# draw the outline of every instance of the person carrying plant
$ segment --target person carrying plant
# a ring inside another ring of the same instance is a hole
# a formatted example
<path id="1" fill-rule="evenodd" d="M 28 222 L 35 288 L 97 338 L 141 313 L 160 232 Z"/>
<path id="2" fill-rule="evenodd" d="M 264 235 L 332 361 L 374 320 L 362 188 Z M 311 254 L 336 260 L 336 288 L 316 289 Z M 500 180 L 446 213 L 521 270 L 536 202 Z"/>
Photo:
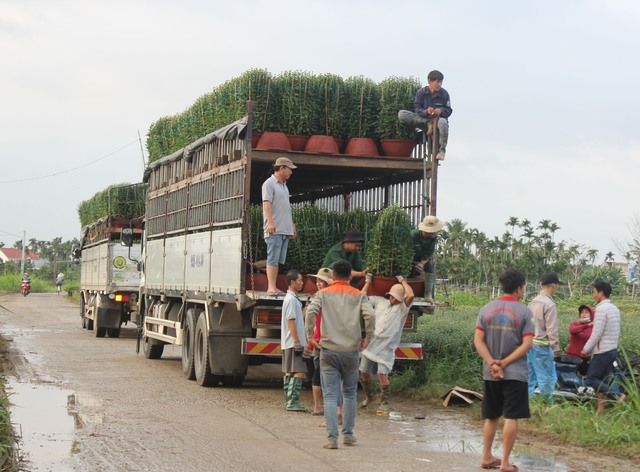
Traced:
<path id="1" fill-rule="evenodd" d="M 436 118 L 439 137 L 438 140 L 439 145 L 436 160 L 444 160 L 445 158 L 449 130 L 448 119 L 452 112 L 449 93 L 441 87 L 445 76 L 439 71 L 433 70 L 427 75 L 428 85 L 419 89 L 414 100 L 414 111 L 400 110 L 398 114 L 398 119 L 403 123 L 414 128 L 418 128 L 430 135 L 433 131 L 433 123 Z"/>
<path id="2" fill-rule="evenodd" d="M 425 299 L 430 302 L 433 302 L 435 295 L 435 267 L 432 259 L 437 247 L 438 237 L 439 233 L 445 225 L 446 222 L 434 216 L 430 215 L 425 217 L 418 227 L 412 230 L 410 234 L 414 250 L 414 265 L 411 273 L 411 277 L 424 277 L 425 283 Z"/>
<path id="3" fill-rule="evenodd" d="M 342 242 L 336 244 L 329 249 L 322 263 L 322 267 L 328 268 L 332 268 L 337 261 L 341 260 L 345 260 L 349 262 L 352 268 L 351 276 L 352 278 L 352 285 L 356 284 L 361 277 L 366 277 L 367 271 L 364 260 L 362 258 L 360 251 L 364 242 L 364 237 L 361 231 L 352 228 L 346 232 L 345 236 Z"/>
<path id="4" fill-rule="evenodd" d="M 278 157 L 273 167 L 273 175 L 262 184 L 263 216 L 264 236 L 267 247 L 267 257 L 266 272 L 268 284 L 267 295 L 272 296 L 285 295 L 276 286 L 279 264 L 285 264 L 289 239 L 296 237 L 296 230 L 292 217 L 292 212 L 287 185 L 288 180 L 296 167 L 291 160 L 285 157 Z"/>
<path id="5" fill-rule="evenodd" d="M 286 275 L 288 290 L 282 304 L 281 331 L 282 370 L 285 374 L 283 381 L 283 385 L 285 396 L 285 407 L 287 411 L 307 412 L 307 410 L 299 404 L 300 394 L 307 369 L 302 356 L 303 352 L 303 346 L 307 345 L 304 321 L 301 302 L 296 295 L 301 292 L 303 287 L 303 278 L 298 270 L 289 270 Z"/>
<path id="6" fill-rule="evenodd" d="M 360 363 L 361 381 L 366 397 L 359 405 L 364 408 L 376 400 L 377 395 L 374 377 L 376 373 L 380 384 L 380 393 L 381 401 L 377 411 L 380 415 L 389 411 L 390 388 L 389 375 L 392 370 L 395 359 L 395 352 L 400 343 L 403 329 L 409 310 L 414 298 L 414 293 L 403 276 L 397 276 L 398 284 L 393 285 L 385 297 L 373 296 L 369 298 L 375 313 L 375 330 L 374 335 L 367 348 L 362 351 Z"/>
<path id="7" fill-rule="evenodd" d="M 559 285 L 564 285 L 558 278 L 556 272 L 549 272 L 541 276 L 540 292 L 528 305 L 534 316 L 535 333 L 531 350 L 527 353 L 527 360 L 529 372 L 528 385 L 529 398 L 534 397 L 536 385 L 542 398 L 550 403 L 553 399 L 553 393 L 557 380 L 557 374 L 555 364 L 555 359 L 559 359 L 561 355 L 559 340 L 557 307 L 553 300 L 553 296 Z"/>
<path id="8" fill-rule="evenodd" d="M 504 295 L 482 307 L 477 318 L 474 339 L 475 348 L 483 360 L 484 392 L 482 402 L 482 415 L 485 419 L 483 435 L 484 437 L 481 467 L 486 469 L 499 468 L 505 472 L 517 472 L 518 466 L 509 463 L 510 457 L 517 435 L 517 419 L 530 417 L 528 390 L 527 384 L 528 374 L 526 355 L 531 347 L 535 330 L 533 323 L 533 314 L 529 308 L 519 301 L 525 293 L 525 277 L 519 270 L 508 269 L 498 277 Z M 492 453 L 494 440 L 501 415 L 504 416 L 502 458 L 495 458 Z"/>

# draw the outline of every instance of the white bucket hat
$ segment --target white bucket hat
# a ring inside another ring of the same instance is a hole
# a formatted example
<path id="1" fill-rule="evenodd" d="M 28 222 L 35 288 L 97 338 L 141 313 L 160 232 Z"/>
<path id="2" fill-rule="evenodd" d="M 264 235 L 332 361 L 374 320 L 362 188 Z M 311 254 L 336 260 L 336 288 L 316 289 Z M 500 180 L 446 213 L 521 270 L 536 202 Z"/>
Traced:
<path id="1" fill-rule="evenodd" d="M 406 295 L 405 292 L 404 287 L 400 284 L 396 284 L 391 287 L 391 289 L 384 295 L 388 296 L 389 295 L 393 296 L 396 300 L 400 301 L 404 301 Z"/>
<path id="2" fill-rule="evenodd" d="M 440 219 L 435 216 L 429 215 L 424 218 L 422 222 L 418 225 L 418 229 L 425 232 L 430 233 L 435 233 L 440 231 L 445 226 L 446 222 Z"/>
<path id="3" fill-rule="evenodd" d="M 324 281 L 329 284 L 332 283 L 333 279 L 333 273 L 332 269 L 326 268 L 320 268 L 317 273 L 318 274 L 308 274 L 308 277 L 313 278 L 318 278 Z"/>

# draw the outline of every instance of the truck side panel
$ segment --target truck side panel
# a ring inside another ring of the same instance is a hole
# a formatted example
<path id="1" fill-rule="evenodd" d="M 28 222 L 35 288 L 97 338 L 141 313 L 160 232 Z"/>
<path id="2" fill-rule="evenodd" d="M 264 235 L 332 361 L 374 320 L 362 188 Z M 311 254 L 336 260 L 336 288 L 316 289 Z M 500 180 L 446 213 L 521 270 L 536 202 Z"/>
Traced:
<path id="1" fill-rule="evenodd" d="M 141 245 L 137 244 L 130 248 L 114 243 L 110 245 L 110 258 L 108 259 L 110 276 L 109 284 L 117 290 L 127 290 L 132 289 L 137 290 L 140 284 L 140 273 L 137 269 L 137 265 L 136 261 L 140 260 L 141 256 Z"/>
<path id="2" fill-rule="evenodd" d="M 145 269 L 145 284 L 147 288 L 158 290 L 162 290 L 163 286 L 164 262 L 164 239 L 159 239 L 157 240 L 151 240 L 146 242 Z"/>
<path id="3" fill-rule="evenodd" d="M 181 235 L 175 237 L 167 238 L 165 242 L 165 262 L 163 282 L 163 290 L 183 290 L 185 277 L 185 236 Z"/>
<path id="4" fill-rule="evenodd" d="M 242 227 L 232 228 L 212 232 L 211 279 L 211 292 L 238 293 L 241 291 L 241 277 L 243 260 L 242 249 Z"/>
<path id="5" fill-rule="evenodd" d="M 207 291 L 209 287 L 209 279 L 211 252 L 210 249 L 211 233 L 207 232 L 202 232 L 187 235 L 186 264 L 187 269 L 185 276 L 185 282 L 187 290 L 203 292 Z"/>

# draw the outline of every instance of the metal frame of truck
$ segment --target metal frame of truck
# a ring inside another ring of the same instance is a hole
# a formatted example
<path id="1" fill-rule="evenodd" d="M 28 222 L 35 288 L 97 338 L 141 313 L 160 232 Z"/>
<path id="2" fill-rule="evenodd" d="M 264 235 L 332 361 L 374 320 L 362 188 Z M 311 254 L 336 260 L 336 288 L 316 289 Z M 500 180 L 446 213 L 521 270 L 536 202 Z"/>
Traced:
<path id="1" fill-rule="evenodd" d="M 395 202 L 406 209 L 415 224 L 423 217 L 427 190 L 425 179 L 430 163 L 423 158 L 403 158 L 316 154 L 251 149 L 252 121 L 250 111 L 246 117 L 198 140 L 186 147 L 150 164 L 145 171 L 144 181 L 148 183 L 144 253 L 144 281 L 141 291 L 140 325 L 144 352 L 147 358 L 161 358 L 165 344 L 182 345 L 182 368 L 186 377 L 203 385 L 237 386 L 243 383 L 249 364 L 277 355 L 282 298 L 271 297 L 256 288 L 248 211 L 251 204 L 261 204 L 261 186 L 277 157 L 286 156 L 298 166 L 288 184 L 292 203 L 311 203 L 330 210 L 345 211 L 351 208 L 378 211 Z M 408 322 L 414 330 L 418 315 L 434 310 L 430 304 L 415 302 Z M 421 358 L 421 346 L 403 346 L 406 358 Z M 420 145 L 414 154 L 421 157 L 424 149 Z M 256 349 L 256 343 L 267 346 L 265 350 Z"/>

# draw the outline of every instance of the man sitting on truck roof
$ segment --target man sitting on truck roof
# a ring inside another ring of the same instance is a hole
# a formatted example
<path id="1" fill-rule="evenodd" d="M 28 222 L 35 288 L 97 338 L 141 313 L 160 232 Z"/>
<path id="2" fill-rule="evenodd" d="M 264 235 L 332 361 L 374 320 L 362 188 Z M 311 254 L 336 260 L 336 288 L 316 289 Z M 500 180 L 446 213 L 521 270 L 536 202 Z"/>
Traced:
<path id="1" fill-rule="evenodd" d="M 359 251 L 364 242 L 363 234 L 357 229 L 351 229 L 346 232 L 343 241 L 332 246 L 325 257 L 321 267 L 332 268 L 338 260 L 347 260 L 352 266 L 351 277 L 354 279 L 362 277 L 366 277 L 367 271 L 363 260 Z M 358 281 L 352 280 L 352 284 Z"/>
<path id="2" fill-rule="evenodd" d="M 414 111 L 400 110 L 398 114 L 399 120 L 406 125 L 425 130 L 428 135 L 432 133 L 433 129 L 433 123 L 437 118 L 437 124 L 439 139 L 438 151 L 436 156 L 436 160 L 444 160 L 445 156 L 449 130 L 448 119 L 452 112 L 449 93 L 441 86 L 445 76 L 438 70 L 433 70 L 427 75 L 428 85 L 419 89 L 415 97 L 414 104 Z"/>
<path id="3" fill-rule="evenodd" d="M 268 284 L 267 295 L 274 296 L 285 294 L 276 287 L 279 265 L 285 263 L 289 238 L 295 238 L 296 230 L 292 218 L 292 211 L 289 199 L 289 193 L 286 183 L 296 167 L 291 160 L 285 157 L 278 157 L 273 167 L 273 175 L 263 183 L 262 188 L 264 237 L 267 245 L 267 264 L 266 268 Z"/>

